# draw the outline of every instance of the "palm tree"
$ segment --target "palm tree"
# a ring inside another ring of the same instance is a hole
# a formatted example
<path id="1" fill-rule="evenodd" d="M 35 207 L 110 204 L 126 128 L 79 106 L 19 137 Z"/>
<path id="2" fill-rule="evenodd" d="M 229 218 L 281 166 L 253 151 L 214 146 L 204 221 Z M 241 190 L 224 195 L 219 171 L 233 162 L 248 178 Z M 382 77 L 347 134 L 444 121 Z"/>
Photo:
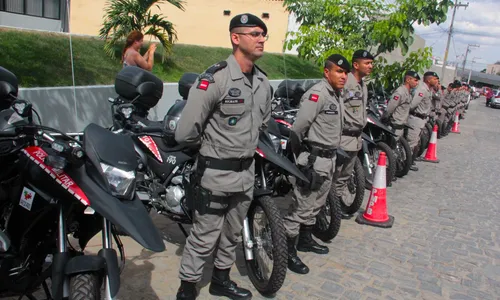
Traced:
<path id="1" fill-rule="evenodd" d="M 159 5 L 166 2 L 171 4 L 184 12 L 184 0 L 108 0 L 105 10 L 106 14 L 103 25 L 99 33 L 101 38 L 106 41 L 104 48 L 105 52 L 112 57 L 115 57 L 115 46 L 121 39 L 126 38 L 129 33 L 134 30 L 140 31 L 146 36 L 156 37 L 163 47 L 163 57 L 171 51 L 172 45 L 177 39 L 177 35 L 175 30 L 173 24 L 164 17 L 160 15 L 151 13 L 152 6 L 155 5 L 160 9 Z"/>

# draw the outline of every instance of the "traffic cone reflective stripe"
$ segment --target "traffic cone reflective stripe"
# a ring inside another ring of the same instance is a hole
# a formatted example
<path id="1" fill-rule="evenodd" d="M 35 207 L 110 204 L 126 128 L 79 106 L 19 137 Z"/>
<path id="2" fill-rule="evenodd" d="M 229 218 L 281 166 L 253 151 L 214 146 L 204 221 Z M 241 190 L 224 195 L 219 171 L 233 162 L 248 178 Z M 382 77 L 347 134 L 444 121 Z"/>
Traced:
<path id="1" fill-rule="evenodd" d="M 437 132 L 438 128 L 435 124 L 433 130 L 431 137 L 427 150 L 426 154 L 423 160 L 423 161 L 430 162 L 439 163 L 439 159 L 437 157 Z"/>
<path id="2" fill-rule="evenodd" d="M 455 118 L 454 117 L 454 122 L 451 132 L 454 133 L 460 133 L 459 126 L 459 115 L 458 111 L 456 111 Z"/>
<path id="3" fill-rule="evenodd" d="M 370 195 L 366 209 L 363 214 L 359 214 L 355 221 L 361 224 L 385 228 L 389 228 L 393 226 L 394 221 L 394 217 L 390 216 L 387 211 L 386 194 L 386 156 L 385 152 L 380 152 L 379 158 Z"/>

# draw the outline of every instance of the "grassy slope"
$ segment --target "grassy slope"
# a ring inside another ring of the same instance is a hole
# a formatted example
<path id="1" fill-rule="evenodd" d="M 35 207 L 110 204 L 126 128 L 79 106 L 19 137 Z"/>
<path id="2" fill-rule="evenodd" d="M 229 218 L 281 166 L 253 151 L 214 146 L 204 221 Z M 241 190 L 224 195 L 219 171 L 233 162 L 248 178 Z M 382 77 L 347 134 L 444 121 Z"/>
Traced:
<path id="1" fill-rule="evenodd" d="M 21 87 L 67 86 L 72 85 L 70 48 L 68 36 L 58 34 L 12 30 L 0 28 L 0 66 L 7 68 L 16 74 L 20 80 Z M 96 38 L 72 36 L 76 85 L 88 85 L 113 84 L 115 74 L 121 69 L 121 61 L 106 56 L 103 50 L 103 41 Z M 175 45 L 171 56 L 162 64 L 160 54 L 157 55 L 153 72 L 166 82 L 177 82 L 184 72 L 193 72 L 200 73 L 212 64 L 224 59 L 230 54 L 231 50 L 227 48 L 206 47 L 187 45 Z M 318 67 L 293 55 L 285 55 L 287 78 L 320 78 L 321 74 Z M 283 55 L 266 53 L 258 62 L 259 67 L 266 71 L 270 79 L 278 79 L 285 78 Z M 116 48 L 119 54 L 120 49 Z"/>

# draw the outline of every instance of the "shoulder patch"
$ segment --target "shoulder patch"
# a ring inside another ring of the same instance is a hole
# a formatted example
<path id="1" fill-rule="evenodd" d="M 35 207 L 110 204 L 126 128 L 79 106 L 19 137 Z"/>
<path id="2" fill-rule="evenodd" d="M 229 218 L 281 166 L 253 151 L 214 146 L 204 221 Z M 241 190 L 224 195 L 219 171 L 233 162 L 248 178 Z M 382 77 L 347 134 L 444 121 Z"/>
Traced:
<path id="1" fill-rule="evenodd" d="M 267 77 L 267 73 L 262 70 L 258 65 L 254 64 L 255 67 L 262 73 Z"/>
<path id="2" fill-rule="evenodd" d="M 399 96 L 396 95 L 392 98 L 397 101 L 398 99 L 399 101 Z"/>
<path id="3" fill-rule="evenodd" d="M 319 99 L 319 95 L 315 94 L 311 94 L 309 98 L 310 101 L 317 102 Z"/>
<path id="4" fill-rule="evenodd" d="M 215 64 L 210 67 L 203 73 L 199 76 L 200 82 L 203 80 L 207 80 L 209 83 L 213 83 L 215 82 L 213 76 L 215 73 L 227 67 L 227 63 L 226 61 L 222 61 L 220 62 Z"/>
<path id="5" fill-rule="evenodd" d="M 198 82 L 197 88 L 205 91 L 207 90 L 210 84 L 210 81 L 206 79 L 200 79 L 199 84 Z"/>
<path id="6" fill-rule="evenodd" d="M 418 95 L 418 96 L 423 97 L 424 95 L 421 91 Z"/>

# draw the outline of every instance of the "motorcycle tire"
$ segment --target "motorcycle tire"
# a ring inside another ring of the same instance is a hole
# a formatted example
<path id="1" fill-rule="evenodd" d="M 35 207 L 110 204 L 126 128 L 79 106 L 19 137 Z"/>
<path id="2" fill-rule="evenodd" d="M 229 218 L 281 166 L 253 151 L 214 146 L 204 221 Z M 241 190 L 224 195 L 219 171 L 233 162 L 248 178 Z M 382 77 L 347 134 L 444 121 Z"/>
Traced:
<path id="1" fill-rule="evenodd" d="M 253 260 L 245 260 L 249 278 L 256 289 L 263 295 L 273 295 L 281 289 L 285 279 L 287 270 L 288 258 L 287 241 L 282 217 L 278 208 L 271 197 L 267 196 L 263 196 L 254 199 L 251 204 L 247 214 L 251 238 L 254 243 L 253 252 L 254 256 Z M 265 214 L 268 224 L 264 229 L 266 236 L 271 239 L 271 249 L 264 249 L 265 245 L 256 245 L 259 239 L 255 239 L 254 224 L 257 211 L 260 210 Z M 259 251 L 265 251 L 272 261 L 272 271 L 270 276 L 261 273 L 263 269 L 258 258 Z"/>
<path id="2" fill-rule="evenodd" d="M 347 204 L 342 198 L 340 201 L 341 211 L 346 214 L 351 215 L 356 213 L 360 208 L 362 204 L 364 199 L 365 183 L 365 176 L 363 166 L 359 158 L 360 157 L 356 157 L 353 172 L 349 180 L 347 188 L 352 192 L 351 189 L 355 189 L 354 195 L 355 194 L 353 202 L 351 204 Z M 335 188 L 335 184 L 332 183 L 331 192 L 334 192 Z"/>
<path id="3" fill-rule="evenodd" d="M 325 205 L 321 208 L 320 212 L 316 216 L 316 221 L 315 226 L 313 230 L 313 235 L 324 242 L 328 242 L 334 239 L 337 235 L 340 229 L 342 217 L 341 208 L 341 200 L 337 197 L 336 197 L 333 189 L 330 189 L 326 201 Z M 327 218 L 330 217 L 330 220 Z"/>
<path id="4" fill-rule="evenodd" d="M 400 151 L 404 153 L 398 153 L 397 157 L 396 158 L 397 162 L 396 163 L 396 174 L 394 174 L 398 177 L 402 177 L 408 174 L 409 171 L 412 164 L 412 152 L 410 146 L 408 142 L 404 137 L 400 137 L 398 141 L 397 142 L 399 146 L 399 152 Z M 405 156 L 402 158 L 398 158 L 402 154 Z"/>
<path id="5" fill-rule="evenodd" d="M 377 142 L 376 148 L 381 152 L 385 152 L 387 160 L 386 161 L 386 186 L 390 186 L 396 173 L 396 158 L 394 152 L 389 145 L 383 142 Z M 376 167 L 372 171 L 372 175 L 365 173 L 366 178 L 365 179 L 365 188 L 371 190 L 373 182 L 373 176 L 375 176 L 375 172 L 378 161 L 373 161 L 372 164 Z M 370 159 L 372 159 L 374 155 L 370 153 Z M 370 149 L 373 149 L 373 146 L 370 146 Z"/>
<path id="6" fill-rule="evenodd" d="M 101 300 L 101 282 L 99 274 L 95 273 L 82 273 L 73 275 L 70 279 L 70 293 L 69 300 Z"/>
<path id="7" fill-rule="evenodd" d="M 420 145 L 419 149 L 418 154 L 419 157 L 423 155 L 428 146 L 429 140 L 430 142 L 430 136 L 429 131 L 427 127 L 428 124 L 426 122 L 426 127 L 425 125 L 422 129 L 420 137 Z"/>

